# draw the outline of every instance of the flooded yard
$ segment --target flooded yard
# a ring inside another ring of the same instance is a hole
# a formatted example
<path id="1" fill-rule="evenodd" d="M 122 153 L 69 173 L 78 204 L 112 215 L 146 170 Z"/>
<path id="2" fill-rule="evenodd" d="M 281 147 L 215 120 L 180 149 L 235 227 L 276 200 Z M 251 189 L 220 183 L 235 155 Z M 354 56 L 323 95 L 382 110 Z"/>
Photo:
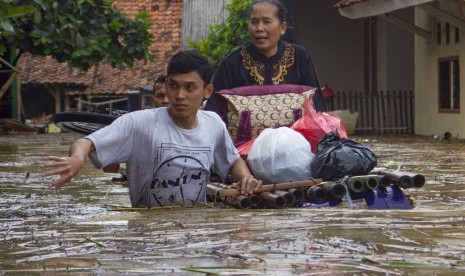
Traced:
<path id="1" fill-rule="evenodd" d="M 408 190 L 416 200 L 416 207 L 411 210 L 366 210 L 346 208 L 306 209 L 275 209 L 245 210 L 204 207 L 128 210 L 110 211 L 106 204 L 129 205 L 128 189 L 118 185 L 111 186 L 111 180 L 117 174 L 107 174 L 93 168 L 88 161 L 78 177 L 58 194 L 48 188 L 50 180 L 39 175 L 40 170 L 35 166 L 44 155 L 66 155 L 71 142 L 79 136 L 71 134 L 41 134 L 37 135 L 0 135 L 0 273 L 7 275 L 20 274 L 65 274 L 69 273 L 90 274 L 123 273 L 169 275 L 203 275 L 207 274 L 234 275 L 266 274 L 271 275 L 408 275 L 421 274 L 464 275 L 465 268 L 465 143 L 458 141 L 441 141 L 428 137 L 406 136 L 366 137 L 358 136 L 354 138 L 370 147 L 377 155 L 379 165 L 401 166 L 401 170 L 424 174 L 427 180 L 424 188 Z"/>

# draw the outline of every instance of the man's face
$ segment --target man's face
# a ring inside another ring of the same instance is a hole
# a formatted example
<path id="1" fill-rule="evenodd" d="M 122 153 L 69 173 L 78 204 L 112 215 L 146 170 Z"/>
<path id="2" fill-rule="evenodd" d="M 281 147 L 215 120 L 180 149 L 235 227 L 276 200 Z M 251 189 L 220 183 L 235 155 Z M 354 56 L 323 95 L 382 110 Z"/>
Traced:
<path id="1" fill-rule="evenodd" d="M 204 82 L 197 72 L 193 71 L 193 72 L 178 74 L 173 74 L 169 76 L 166 82 L 166 93 L 170 104 L 169 106 L 170 114 L 175 117 L 174 120 L 186 120 L 193 119 L 200 107 L 204 98 L 209 98 L 213 90 L 212 84 L 204 85 Z"/>
<path id="2" fill-rule="evenodd" d="M 155 108 L 166 106 L 170 105 L 169 104 L 169 101 L 165 91 L 165 87 L 164 83 L 155 83 L 154 90 L 155 92 L 153 98 L 153 104 Z"/>

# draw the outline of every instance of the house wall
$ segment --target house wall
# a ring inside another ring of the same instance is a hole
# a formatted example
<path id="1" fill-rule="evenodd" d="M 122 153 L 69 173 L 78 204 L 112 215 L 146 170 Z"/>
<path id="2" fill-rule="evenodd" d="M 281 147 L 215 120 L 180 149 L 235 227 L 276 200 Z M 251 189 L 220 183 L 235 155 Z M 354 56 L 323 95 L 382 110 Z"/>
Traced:
<path id="1" fill-rule="evenodd" d="M 364 73 L 363 62 L 364 58 L 363 31 L 363 20 L 351 20 L 341 16 L 338 11 L 326 0 L 314 0 L 310 1 L 302 0 L 295 0 L 295 37 L 295 42 L 302 45 L 307 48 L 314 62 L 322 86 L 326 83 L 335 90 L 363 90 L 364 84 Z"/>
<path id="2" fill-rule="evenodd" d="M 381 18 L 377 21 L 378 37 L 378 66 L 377 91 L 414 91 L 414 34 L 403 29 L 396 25 Z M 414 12 L 413 7 L 396 11 L 395 14 L 409 22 L 414 22 Z"/>
<path id="3" fill-rule="evenodd" d="M 461 139 L 465 139 L 465 30 L 460 29 L 460 43 L 440 46 L 436 45 L 436 39 L 434 35 L 432 43 L 428 43 L 425 39 L 415 37 L 415 43 L 415 134 L 426 135 L 442 134 L 447 131 L 451 133 L 453 137 L 457 137 Z M 460 78 L 460 113 L 439 113 L 438 106 L 438 59 L 449 56 L 459 56 Z M 447 10 L 451 13 L 465 20 L 465 5 L 464 1 L 445 1 L 440 3 L 442 9 Z M 434 30 L 434 19 L 418 6 L 415 11 L 415 23 L 425 29 L 430 30 Z"/>
<path id="4" fill-rule="evenodd" d="M 354 20 L 346 18 L 340 15 L 338 10 L 334 8 L 325 0 L 314 0 L 310 1 L 300 0 L 295 0 L 295 41 L 308 49 L 314 61 L 322 85 L 327 83 L 335 90 L 350 91 L 363 91 L 365 82 L 364 18 Z M 377 47 L 376 71 L 369 69 L 369 74 L 376 74 L 377 84 L 377 90 L 403 90 L 413 90 L 414 86 L 413 67 L 414 62 L 413 53 L 414 46 L 412 34 L 391 23 L 378 18 L 376 25 Z M 413 21 L 413 9 L 405 9 L 395 13 L 411 22 Z"/>

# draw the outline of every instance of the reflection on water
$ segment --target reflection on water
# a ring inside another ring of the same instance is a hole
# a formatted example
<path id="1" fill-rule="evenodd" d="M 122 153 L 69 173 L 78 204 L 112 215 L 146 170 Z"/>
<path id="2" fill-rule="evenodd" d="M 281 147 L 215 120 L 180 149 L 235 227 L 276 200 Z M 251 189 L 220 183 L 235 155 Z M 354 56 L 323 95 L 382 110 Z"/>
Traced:
<path id="1" fill-rule="evenodd" d="M 41 177 L 36 165 L 44 155 L 66 155 L 70 143 L 79 136 L 70 134 L 42 135 L 6 135 L 0 136 L 0 242 L 1 272 L 14 274 L 37 272 L 69 272 L 92 273 L 121 272 L 148 274 L 189 274 L 193 271 L 216 273 L 224 275 L 251 274 L 266 274 L 283 275 L 296 274 L 319 275 L 346 274 L 389 275 L 432 274 L 436 273 L 462 275 L 465 271 L 465 174 L 465 144 L 457 141 L 441 142 L 425 137 L 402 136 L 384 137 L 356 137 L 377 154 L 380 165 L 401 165 L 402 170 L 420 173 L 426 176 L 427 184 L 421 189 L 409 191 L 416 197 L 417 206 L 412 210 L 405 211 L 393 210 L 388 211 L 354 210 L 343 208 L 317 209 L 245 210 L 210 208 L 174 208 L 145 211 L 108 211 L 104 204 L 117 204 L 130 205 L 126 187 L 112 186 L 109 180 L 116 175 L 102 173 L 87 163 L 81 174 L 58 195 L 48 188 L 49 179 Z"/>

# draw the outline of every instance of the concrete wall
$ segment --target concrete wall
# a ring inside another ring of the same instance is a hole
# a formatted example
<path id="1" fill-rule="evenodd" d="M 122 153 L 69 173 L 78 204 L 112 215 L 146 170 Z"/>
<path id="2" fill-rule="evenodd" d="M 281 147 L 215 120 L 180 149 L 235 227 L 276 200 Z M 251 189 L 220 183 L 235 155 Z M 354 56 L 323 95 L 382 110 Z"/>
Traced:
<path id="1" fill-rule="evenodd" d="M 465 47 L 465 29 L 460 30 L 460 44 L 452 43 L 449 45 L 436 45 L 436 38 L 434 37 L 432 43 L 427 43 L 424 39 L 416 37 L 415 43 L 415 133 L 422 135 L 442 134 L 447 131 L 451 133 L 453 137 L 457 137 L 461 139 L 465 139 Z M 450 56 L 459 56 L 460 78 L 460 113 L 439 113 L 438 106 L 438 59 Z M 420 8 L 416 8 L 416 24 L 427 30 L 434 30 L 435 20 Z M 450 2 L 445 5 L 441 1 L 441 8 L 446 10 L 459 17 L 465 19 L 465 5 L 464 1 L 443 1 Z"/>
<path id="2" fill-rule="evenodd" d="M 308 49 L 315 63 L 322 85 L 327 82 L 333 89 L 346 91 L 351 90 L 363 91 L 364 87 L 364 26 L 363 19 L 350 20 L 340 15 L 337 9 L 333 8 L 331 3 L 326 0 L 295 0 L 295 39 L 297 43 L 301 44 Z M 377 59 L 377 74 L 378 90 L 413 90 L 414 86 L 413 67 L 414 62 L 413 55 L 413 34 L 406 31 L 391 23 L 378 19 L 377 44 L 378 48 Z M 412 9 L 399 10 L 399 15 L 413 23 L 413 13 Z"/>
<path id="3" fill-rule="evenodd" d="M 405 30 L 394 24 L 380 18 L 377 23 L 378 27 L 378 91 L 387 91 L 391 90 L 398 91 L 414 91 L 414 34 Z M 414 12 L 413 8 L 409 8 L 396 11 L 396 15 L 410 22 L 414 22 Z"/>
<path id="4" fill-rule="evenodd" d="M 222 22 L 228 15 L 225 5 L 229 4 L 232 0 L 183 0 L 183 11 L 182 34 L 182 45 L 183 49 L 187 48 L 189 40 L 199 41 L 207 37 L 211 24 Z"/>
<path id="5" fill-rule="evenodd" d="M 327 83 L 335 90 L 363 90 L 364 81 L 363 54 L 363 20 L 352 20 L 342 17 L 337 10 L 326 0 L 314 0 L 310 1 L 302 0 L 295 0 L 295 42 L 300 44 L 307 48 L 314 62 L 322 85 Z"/>

